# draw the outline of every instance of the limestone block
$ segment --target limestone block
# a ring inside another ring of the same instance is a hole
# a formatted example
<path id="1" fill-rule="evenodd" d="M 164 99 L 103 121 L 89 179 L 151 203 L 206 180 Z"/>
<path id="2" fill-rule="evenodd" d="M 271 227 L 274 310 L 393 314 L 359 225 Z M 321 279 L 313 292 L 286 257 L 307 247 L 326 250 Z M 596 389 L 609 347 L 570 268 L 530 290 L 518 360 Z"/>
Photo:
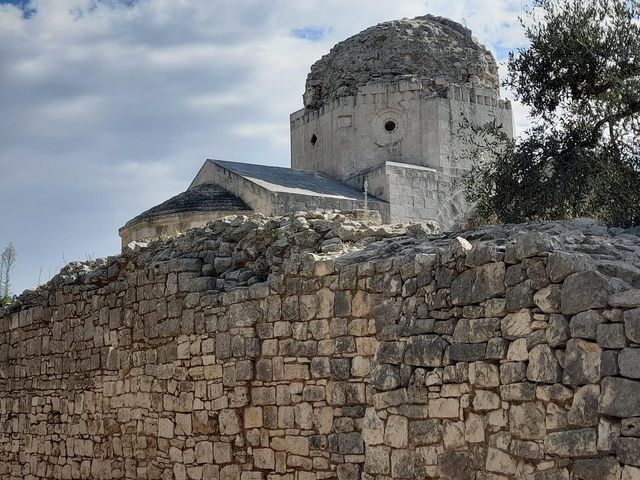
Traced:
<path id="1" fill-rule="evenodd" d="M 603 308 L 607 306 L 610 291 L 609 282 L 605 276 L 595 271 L 585 271 L 571 274 L 564 282 L 561 293 L 561 301 L 562 313 L 566 315 L 573 315 L 577 313 L 591 309 Z"/>
<path id="2" fill-rule="evenodd" d="M 602 348 L 619 349 L 623 348 L 627 345 L 627 341 L 624 329 L 624 325 L 620 323 L 615 323 L 611 324 L 599 324 L 597 327 L 597 342 Z"/>
<path id="3" fill-rule="evenodd" d="M 384 442 L 384 421 L 380 419 L 375 409 L 371 407 L 366 409 L 362 428 L 362 437 L 365 445 L 378 445 Z"/>
<path id="4" fill-rule="evenodd" d="M 560 251 L 551 253 L 548 259 L 547 272 L 551 281 L 555 283 L 561 282 L 570 275 L 576 272 L 584 271 L 592 268 L 593 262 L 590 257 L 584 255 Z"/>
<path id="5" fill-rule="evenodd" d="M 480 443 L 484 442 L 485 438 L 485 434 L 483 418 L 479 415 L 474 413 L 468 413 L 465 423 L 464 436 L 465 442 L 470 443 Z"/>
<path id="6" fill-rule="evenodd" d="M 616 439 L 620 436 L 621 430 L 620 424 L 616 420 L 604 418 L 600 418 L 598 426 L 598 438 L 597 447 L 599 451 L 606 452 L 614 451 Z"/>
<path id="7" fill-rule="evenodd" d="M 333 424 L 334 413 L 332 407 L 316 407 L 313 411 L 313 424 L 319 434 L 327 434 L 331 432 Z"/>
<path id="8" fill-rule="evenodd" d="M 640 348 L 625 348 L 618 354 L 618 363 L 620 374 L 625 377 L 637 379 L 640 378 Z"/>
<path id="9" fill-rule="evenodd" d="M 460 421 L 456 422 L 445 420 L 444 422 L 443 443 L 446 450 L 451 450 L 458 449 L 465 446 L 465 423 Z"/>
<path id="10" fill-rule="evenodd" d="M 587 385 L 578 389 L 575 394 L 573 399 L 573 403 L 567 415 L 568 425 L 585 427 L 598 425 L 598 401 L 600 394 L 600 385 Z"/>
<path id="11" fill-rule="evenodd" d="M 501 404 L 500 397 L 495 393 L 490 391 L 482 390 L 475 390 L 473 397 L 473 402 L 472 402 L 474 410 L 479 411 L 483 411 L 494 410 L 500 408 Z M 434 416 L 430 411 L 430 416 Z"/>
<path id="12" fill-rule="evenodd" d="M 516 471 L 517 461 L 508 454 L 497 449 L 488 447 L 485 467 L 488 471 L 506 475 L 514 475 Z"/>
<path id="13" fill-rule="evenodd" d="M 212 442 L 206 441 L 202 441 L 195 444 L 195 458 L 196 462 L 201 464 L 206 463 L 212 463 L 214 459 L 213 454 L 213 446 Z"/>
<path id="14" fill-rule="evenodd" d="M 230 443 L 222 442 L 213 442 L 213 452 L 214 462 L 217 464 L 232 463 L 232 446 Z"/>
<path id="15" fill-rule="evenodd" d="M 585 480 L 619 480 L 622 472 L 622 469 L 618 462 L 612 457 L 604 457 L 606 458 L 590 459 L 579 459 L 575 461 L 573 472 L 574 478 Z"/>
<path id="16" fill-rule="evenodd" d="M 635 467 L 626 465 L 623 468 L 622 474 L 620 478 L 620 480 L 640 480 L 640 468 Z"/>
<path id="17" fill-rule="evenodd" d="M 640 343 L 640 308 L 636 308 L 634 309 L 625 311 L 623 315 L 624 315 L 624 319 L 625 333 L 628 339 L 633 342 Z"/>
<path id="18" fill-rule="evenodd" d="M 366 447 L 365 462 L 364 469 L 368 474 L 375 475 L 379 474 L 384 475 L 388 475 L 390 472 L 390 448 L 385 446 L 371 446 L 367 445 Z"/>
<path id="19" fill-rule="evenodd" d="M 524 308 L 528 308 L 534 305 L 534 291 L 531 285 L 531 280 L 526 280 L 507 289 L 506 296 L 506 310 L 509 312 L 514 312 Z"/>
<path id="20" fill-rule="evenodd" d="M 500 378 L 498 366 L 490 363 L 479 361 L 481 362 L 474 362 L 469 365 L 469 380 L 472 385 L 476 387 L 485 388 L 497 387 L 500 383 Z"/>
<path id="21" fill-rule="evenodd" d="M 514 383 L 500 386 L 500 395 L 503 401 L 528 401 L 536 399 L 536 389 L 534 383 L 522 382 L 520 383 Z"/>
<path id="22" fill-rule="evenodd" d="M 554 348 L 566 344 L 566 341 L 570 338 L 569 325 L 564 315 L 552 314 L 549 319 L 547 327 L 545 331 L 546 340 L 549 345 Z"/>
<path id="23" fill-rule="evenodd" d="M 166 418 L 160 418 L 158 421 L 158 436 L 162 438 L 167 438 L 169 439 L 174 437 L 174 423 L 170 419 Z"/>
<path id="24" fill-rule="evenodd" d="M 505 264 L 502 262 L 488 264 L 467 270 L 454 279 L 451 285 L 451 300 L 454 305 L 468 305 L 478 303 L 499 296 L 505 292 L 504 282 L 505 272 Z"/>
<path id="25" fill-rule="evenodd" d="M 430 419 L 426 420 L 420 420 L 409 422 L 409 430 L 408 437 L 410 442 L 413 446 L 417 446 L 435 444 L 442 441 L 443 430 L 441 421 L 434 419 Z"/>
<path id="26" fill-rule="evenodd" d="M 405 358 L 404 362 L 409 365 L 419 366 L 434 367 L 442 366 L 442 358 L 444 353 L 445 343 L 441 337 L 434 335 L 419 335 L 410 338 L 407 344 L 405 352 Z"/>
<path id="27" fill-rule="evenodd" d="M 329 450 L 334 453 L 352 455 L 364 454 L 364 445 L 361 434 L 360 432 L 352 432 L 350 433 L 344 433 L 332 434 L 328 436 L 329 446 Z M 385 433 L 385 443 L 386 441 L 386 431 Z M 406 437 L 406 430 L 405 435 Z"/>
<path id="28" fill-rule="evenodd" d="M 585 457 L 594 456 L 597 451 L 597 434 L 595 429 L 589 428 L 581 429 L 549 433 L 544 440 L 545 450 L 547 454 L 556 455 L 560 457 Z"/>
<path id="29" fill-rule="evenodd" d="M 554 383 L 560 380 L 560 366 L 552 349 L 547 344 L 543 344 L 534 346 L 529 353 L 529 361 L 527 369 L 527 378 L 531 381 L 542 383 Z"/>
<path id="30" fill-rule="evenodd" d="M 189 413 L 177 413 L 175 419 L 176 420 L 175 425 L 175 435 L 192 435 L 192 415 Z"/>
<path id="31" fill-rule="evenodd" d="M 379 391 L 386 391 L 395 389 L 401 384 L 399 367 L 392 365 L 385 364 L 375 367 L 371 375 L 371 385 Z"/>
<path id="32" fill-rule="evenodd" d="M 511 362 L 523 362 L 528 360 L 528 356 L 527 339 L 523 338 L 519 338 L 511 342 L 508 349 L 506 359 Z"/>
<path id="33" fill-rule="evenodd" d="M 274 470 L 275 466 L 275 453 L 272 449 L 266 448 L 258 448 L 253 450 L 253 456 L 254 464 L 255 468 L 269 470 Z"/>
<path id="34" fill-rule="evenodd" d="M 234 435 L 240 432 L 240 424 L 238 416 L 235 410 L 229 409 L 224 409 L 220 411 L 219 418 L 220 431 L 222 435 Z"/>
<path id="35" fill-rule="evenodd" d="M 396 415 L 392 415 L 387 419 L 384 436 L 384 442 L 385 444 L 395 448 L 406 448 L 408 445 L 408 419 L 405 417 Z"/>
<path id="36" fill-rule="evenodd" d="M 533 402 L 526 402 L 524 403 L 511 405 L 509 412 L 509 422 L 511 434 L 516 438 L 528 440 L 536 440 L 544 439 L 546 433 L 545 422 L 545 410 L 539 403 Z"/>
<path id="37" fill-rule="evenodd" d="M 405 344 L 401 342 L 384 341 L 379 344 L 376 354 L 376 361 L 380 363 L 384 363 L 398 365 L 402 363 L 404 356 Z"/>
<path id="38" fill-rule="evenodd" d="M 458 398 L 433 398 L 429 400 L 429 417 L 434 418 L 459 418 L 460 402 Z"/>
<path id="39" fill-rule="evenodd" d="M 630 437 L 620 437 L 616 440 L 615 444 L 616 458 L 622 463 L 627 465 L 640 466 L 640 438 Z"/>
<path id="40" fill-rule="evenodd" d="M 514 339 L 525 337 L 531 333 L 532 316 L 530 310 L 524 309 L 518 312 L 509 314 L 502 319 L 501 330 L 504 338 L 511 340 L 516 340 Z"/>
<path id="41" fill-rule="evenodd" d="M 479 343 L 486 342 L 495 336 L 495 332 L 499 329 L 501 323 L 499 318 L 475 318 L 469 320 L 468 325 L 469 325 L 468 340 L 469 343 Z M 454 339 L 455 341 L 455 334 Z"/>
<path id="42" fill-rule="evenodd" d="M 607 377 L 601 381 L 601 394 L 599 400 L 599 411 L 604 414 L 620 418 L 638 416 L 640 416 L 640 404 L 637 400 L 640 396 L 640 382 L 623 378 Z"/>
<path id="43" fill-rule="evenodd" d="M 391 474 L 393 478 L 415 478 L 415 465 L 416 455 L 413 450 L 393 449 L 391 452 Z"/>
<path id="44" fill-rule="evenodd" d="M 586 310 L 588 311 L 581 312 L 572 317 L 569 326 L 572 337 L 596 340 L 597 336 L 597 329 L 599 325 L 606 321 L 597 311 L 591 310 Z"/>
<path id="45" fill-rule="evenodd" d="M 453 343 L 449 349 L 449 360 L 457 362 L 467 362 L 485 359 L 487 348 L 487 344 L 481 343 L 469 344 L 471 343 Z"/>
<path id="46" fill-rule="evenodd" d="M 608 300 L 608 304 L 613 307 L 634 308 L 640 307 L 640 289 L 632 289 L 621 292 L 612 294 Z"/>
<path id="47" fill-rule="evenodd" d="M 578 339 L 572 339 L 567 342 L 567 345 L 564 368 L 563 383 L 571 385 L 582 385 L 592 383 L 597 383 L 601 377 L 601 354 L 602 350 L 597 344 Z"/>

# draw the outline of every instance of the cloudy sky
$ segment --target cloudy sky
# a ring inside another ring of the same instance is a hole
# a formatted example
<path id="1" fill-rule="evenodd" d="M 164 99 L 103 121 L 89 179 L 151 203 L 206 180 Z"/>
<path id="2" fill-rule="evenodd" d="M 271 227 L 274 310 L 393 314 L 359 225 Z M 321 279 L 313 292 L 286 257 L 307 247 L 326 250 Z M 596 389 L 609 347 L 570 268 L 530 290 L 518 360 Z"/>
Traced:
<path id="1" fill-rule="evenodd" d="M 0 248 L 12 241 L 19 252 L 13 279 L 15 293 L 47 280 L 69 261 L 116 254 L 120 247 L 117 229 L 138 213 L 184 190 L 206 158 L 290 166 L 288 114 L 302 107 L 302 95 L 309 66 L 337 42 L 381 21 L 432 13 L 463 22 L 501 59 L 525 41 L 517 21 L 526 0 L 0 0 Z M 528 120 L 518 107 L 516 122 L 523 127 Z"/>

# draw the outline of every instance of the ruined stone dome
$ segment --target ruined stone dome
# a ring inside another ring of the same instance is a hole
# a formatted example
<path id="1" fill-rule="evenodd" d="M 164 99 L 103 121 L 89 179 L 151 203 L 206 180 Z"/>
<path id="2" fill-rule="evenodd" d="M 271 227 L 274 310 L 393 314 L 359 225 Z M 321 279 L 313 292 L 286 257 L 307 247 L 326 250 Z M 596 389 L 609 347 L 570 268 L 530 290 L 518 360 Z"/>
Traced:
<path id="1" fill-rule="evenodd" d="M 426 94 L 444 95 L 449 85 L 474 86 L 495 89 L 499 88 L 498 70 L 496 62 L 491 52 L 473 38 L 471 30 L 456 22 L 445 18 L 426 15 L 421 17 L 385 22 L 367 29 L 335 45 L 329 53 L 313 64 L 307 78 L 303 104 L 309 109 L 316 109 L 336 98 L 355 95 L 359 87 L 370 84 L 388 84 L 406 80 L 421 82 Z"/>

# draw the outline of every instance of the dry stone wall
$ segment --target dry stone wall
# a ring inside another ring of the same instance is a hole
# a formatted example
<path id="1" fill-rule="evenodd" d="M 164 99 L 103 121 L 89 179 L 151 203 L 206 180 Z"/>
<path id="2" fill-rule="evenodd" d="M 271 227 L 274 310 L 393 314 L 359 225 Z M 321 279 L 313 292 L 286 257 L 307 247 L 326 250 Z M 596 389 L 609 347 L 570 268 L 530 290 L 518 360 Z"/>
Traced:
<path id="1" fill-rule="evenodd" d="M 151 479 L 290 480 L 421 478 L 468 480 L 640 479 L 640 239 L 638 231 L 609 230 L 589 221 L 481 228 L 456 235 L 428 236 L 425 226 L 379 226 L 363 211 L 350 215 L 316 212 L 277 218 L 247 217 L 220 220 L 175 239 L 126 250 L 121 256 L 67 267 L 47 285 L 24 295 L 0 316 L 0 479 Z"/>

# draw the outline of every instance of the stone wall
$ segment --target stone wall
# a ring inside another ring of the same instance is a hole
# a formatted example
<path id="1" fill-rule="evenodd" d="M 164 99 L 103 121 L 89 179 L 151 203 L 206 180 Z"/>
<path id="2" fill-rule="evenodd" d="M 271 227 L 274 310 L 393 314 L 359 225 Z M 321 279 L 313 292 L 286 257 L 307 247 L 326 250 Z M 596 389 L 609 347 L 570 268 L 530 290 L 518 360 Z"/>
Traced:
<path id="1" fill-rule="evenodd" d="M 380 226 L 364 220 L 358 212 L 351 216 L 316 213 L 278 218 L 246 217 L 220 220 L 182 236 L 87 264 L 70 264 L 46 286 L 25 294 L 0 316 L 0 478 L 13 479 L 151 479 L 290 480 L 421 478 L 473 480 L 640 479 L 640 238 L 635 231 L 610 230 L 587 221 L 483 228 L 457 235 L 427 236 L 423 226 Z"/>

